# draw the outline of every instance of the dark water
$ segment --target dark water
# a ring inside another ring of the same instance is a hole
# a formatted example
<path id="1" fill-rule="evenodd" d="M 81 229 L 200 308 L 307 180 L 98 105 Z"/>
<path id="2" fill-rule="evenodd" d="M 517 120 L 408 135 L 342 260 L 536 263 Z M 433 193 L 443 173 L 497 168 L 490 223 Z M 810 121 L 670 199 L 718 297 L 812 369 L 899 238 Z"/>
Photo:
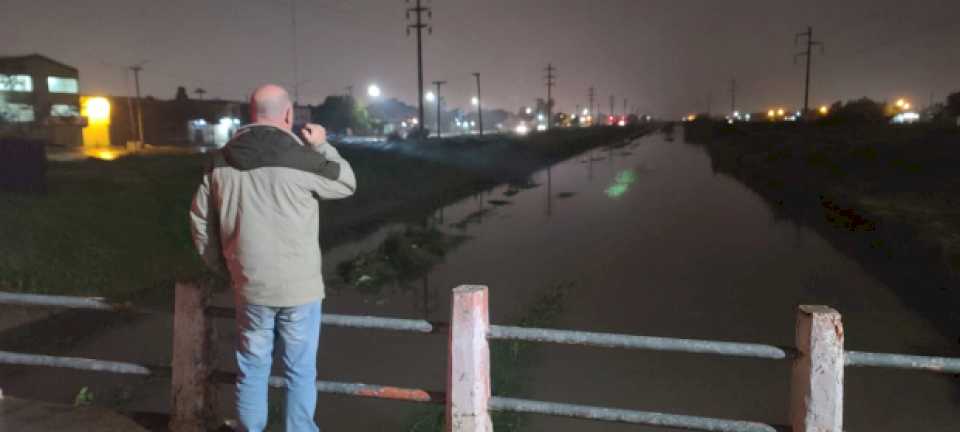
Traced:
<path id="1" fill-rule="evenodd" d="M 448 320 L 450 289 L 464 283 L 490 286 L 492 322 L 509 325 L 530 314 L 531 306 L 557 285 L 566 286 L 562 312 L 552 326 L 572 329 L 793 345 L 795 307 L 799 304 L 826 304 L 843 313 L 848 349 L 957 356 L 956 342 L 942 337 L 921 313 L 901 303 L 895 293 L 814 232 L 777 218 L 763 200 L 731 178 L 713 173 L 708 156 L 701 149 L 654 134 L 621 149 L 593 151 L 536 174 L 524 188 L 503 186 L 442 209 L 443 230 L 472 237 L 453 251 L 429 275 L 404 288 L 392 286 L 376 292 L 337 288 L 335 264 L 376 247 L 396 226 L 383 229 L 363 241 L 324 252 L 331 288 L 325 312 Z M 704 356 L 541 345 L 533 351 L 532 366 L 516 397 L 787 424 L 789 363 Z M 952 431 L 960 429 L 960 380 L 954 377 L 908 372 L 848 369 L 846 383 L 846 431 Z M 442 390 L 445 384 L 446 335 L 426 336 L 325 328 L 321 339 L 320 378 Z M 83 384 L 97 387 L 99 401 L 121 400 L 128 409 L 164 411 L 169 397 L 165 380 L 142 382 L 107 376 L 80 375 L 69 371 L 44 371 L 3 384 L 10 393 L 69 400 Z M 422 407 L 413 404 L 320 395 L 318 411 L 319 422 L 329 431 L 406 431 L 421 417 Z M 67 354 L 156 364 L 169 361 L 170 320 L 161 317 L 135 321 L 107 332 Z M 653 430 L 632 426 L 530 416 L 524 431 L 622 431 Z M 222 367 L 231 368 L 231 322 L 222 321 Z M 224 387 L 224 406 L 230 405 L 230 387 Z"/>
<path id="2" fill-rule="evenodd" d="M 465 229 L 473 239 L 454 251 L 429 276 L 428 289 L 400 290 L 365 296 L 347 291 L 327 301 L 327 311 L 448 319 L 449 290 L 458 284 L 477 283 L 490 286 L 492 322 L 513 323 L 551 286 L 570 283 L 557 327 L 647 335 L 713 339 L 792 345 L 797 304 L 828 304 L 843 313 L 848 349 L 928 354 L 956 355 L 955 342 L 942 337 L 924 317 L 902 303 L 892 291 L 812 231 L 776 218 L 763 200 L 731 178 L 711 172 L 709 157 L 699 148 L 658 136 L 645 137 L 624 150 L 597 150 L 534 175 L 532 189 L 501 188 L 443 209 L 447 227 L 484 207 L 493 211 Z M 789 363 L 575 347 L 540 346 L 535 354 L 535 366 L 520 396 L 538 399 L 787 424 Z M 960 379 L 910 372 L 848 369 L 846 384 L 846 429 L 870 431 L 960 430 Z M 324 377 L 443 389 L 444 337 L 412 337 L 329 330 L 324 338 L 321 370 Z M 400 404 L 327 398 L 320 417 L 337 430 L 396 430 L 409 424 Z M 637 427 L 531 416 L 528 431 L 583 431 L 646 430 Z"/>

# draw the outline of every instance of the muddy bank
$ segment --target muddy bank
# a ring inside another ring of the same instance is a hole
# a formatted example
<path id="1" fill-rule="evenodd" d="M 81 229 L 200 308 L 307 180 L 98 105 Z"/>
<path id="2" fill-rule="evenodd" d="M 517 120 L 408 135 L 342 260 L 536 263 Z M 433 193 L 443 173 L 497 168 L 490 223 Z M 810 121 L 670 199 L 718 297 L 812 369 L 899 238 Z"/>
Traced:
<path id="1" fill-rule="evenodd" d="M 893 289 L 902 301 L 931 320 L 945 336 L 960 343 L 960 293 L 957 276 L 960 272 L 960 181 L 954 172 L 960 160 L 956 147 L 960 141 L 960 130 L 924 126 L 900 127 L 882 125 L 860 126 L 773 124 L 728 125 L 705 122 L 685 123 L 686 140 L 707 148 L 715 171 L 732 176 L 768 200 L 777 216 L 813 229 Z"/>

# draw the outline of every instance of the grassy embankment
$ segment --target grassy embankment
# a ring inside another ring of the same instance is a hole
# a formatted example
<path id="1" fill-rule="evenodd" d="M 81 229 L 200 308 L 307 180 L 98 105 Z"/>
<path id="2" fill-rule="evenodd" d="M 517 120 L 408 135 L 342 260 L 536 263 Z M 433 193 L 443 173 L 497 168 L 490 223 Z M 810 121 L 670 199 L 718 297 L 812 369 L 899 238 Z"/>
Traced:
<path id="1" fill-rule="evenodd" d="M 175 279 L 203 274 L 203 267 L 192 251 L 186 214 L 200 176 L 204 155 L 168 155 L 164 156 L 132 156 L 109 162 L 96 160 L 50 163 L 48 176 L 49 192 L 43 197 L 0 193 L 0 290 L 24 292 L 103 296 L 119 300 L 167 302 Z M 557 131 L 520 138 L 505 137 L 467 138 L 433 141 L 419 147 L 409 143 L 390 150 L 342 147 L 342 153 L 351 161 L 359 178 L 359 190 L 353 199 L 324 203 L 322 234 L 326 247 L 349 238 L 351 233 L 366 230 L 386 220 L 421 218 L 442 202 L 455 200 L 497 183 L 517 180 L 544 166 L 597 146 L 618 142 L 645 131 L 632 128 L 597 128 Z"/>
<path id="2" fill-rule="evenodd" d="M 734 176 L 772 202 L 778 214 L 815 228 L 836 246 L 853 257 L 895 290 L 906 303 L 920 310 L 951 336 L 956 337 L 960 322 L 960 291 L 956 288 L 960 271 L 960 177 L 956 174 L 960 161 L 960 129 L 937 126 L 757 124 L 730 126 L 718 123 L 694 122 L 685 125 L 686 140 L 704 145 L 710 154 L 716 170 Z"/>

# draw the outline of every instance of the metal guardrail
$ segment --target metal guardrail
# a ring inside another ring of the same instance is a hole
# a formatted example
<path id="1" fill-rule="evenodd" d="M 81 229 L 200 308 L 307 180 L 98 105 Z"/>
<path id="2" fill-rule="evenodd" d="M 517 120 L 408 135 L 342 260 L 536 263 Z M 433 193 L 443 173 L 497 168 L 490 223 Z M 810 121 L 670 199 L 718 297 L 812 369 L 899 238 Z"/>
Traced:
<path id="1" fill-rule="evenodd" d="M 935 357 L 897 354 L 879 353 L 852 351 L 845 351 L 845 367 L 871 367 L 925 371 L 937 373 L 960 374 L 960 358 Z"/>
<path id="2" fill-rule="evenodd" d="M 110 361 L 82 358 L 19 353 L 6 351 L 0 351 L 0 364 L 27 366 L 36 366 L 62 368 L 87 371 L 146 376 L 169 373 L 169 369 L 150 367 L 132 363 Z"/>
<path id="3" fill-rule="evenodd" d="M 702 417 L 599 407 L 518 399 L 494 396 L 490 399 L 489 408 L 493 411 L 527 413 L 612 422 L 691 430 L 718 432 L 777 432 L 776 428 L 770 425 L 755 422 L 730 420 Z"/>
<path id="4" fill-rule="evenodd" d="M 795 355 L 795 350 L 771 345 L 674 338 L 654 337 L 604 333 L 491 325 L 487 336 L 492 339 L 579 345 L 607 348 L 620 348 L 659 351 L 664 351 L 744 357 L 779 360 L 790 359 Z"/>
<path id="5" fill-rule="evenodd" d="M 801 355 L 797 349 L 763 344 L 643 336 L 537 328 L 490 325 L 480 315 L 458 316 L 458 305 L 486 317 L 486 288 L 482 286 L 482 302 L 468 297 L 478 295 L 480 287 L 462 287 L 454 291 L 454 315 L 451 324 L 408 319 L 325 314 L 322 323 L 329 326 L 426 334 L 450 330 L 452 374 L 465 359 L 454 361 L 455 353 L 454 343 L 474 344 L 478 336 L 485 347 L 487 340 L 506 340 L 715 355 L 776 360 L 803 360 L 818 368 L 825 367 L 841 376 L 844 367 L 872 367 L 914 370 L 949 374 L 960 373 L 960 358 L 909 355 L 839 350 L 836 354 L 828 353 L 826 360 L 813 359 L 817 354 Z M 496 411 L 528 413 L 693 430 L 732 432 L 771 432 L 785 429 L 763 423 L 529 400 L 492 396 L 484 402 L 482 412 Z M 121 362 L 0 351 L 0 364 L 66 368 L 78 370 L 146 376 L 168 376 L 173 372 L 170 366 L 150 366 Z M 448 403 L 448 410 L 456 404 L 447 399 L 462 397 L 466 382 L 448 389 L 448 393 L 406 388 L 356 383 L 317 381 L 317 392 L 363 397 L 427 403 Z M 0 304 L 156 314 L 169 314 L 169 312 L 139 308 L 127 303 L 112 303 L 104 299 L 0 292 Z M 801 313 L 804 331 L 830 338 L 843 333 L 837 312 L 825 307 L 806 307 Z M 200 302 L 195 310 L 197 315 L 218 318 L 235 318 L 235 310 L 228 307 L 204 306 Z M 828 398 L 825 408 L 816 408 L 812 402 L 807 410 L 825 409 L 819 416 L 834 419 L 836 410 L 842 411 L 842 404 Z M 230 372 L 210 371 L 210 382 L 233 383 L 236 376 Z M 480 362 L 465 369 L 475 379 L 483 380 L 486 373 L 480 356 Z M 804 352 L 824 349 L 834 342 L 815 341 L 817 347 L 807 346 Z M 282 388 L 283 378 L 271 377 L 268 385 Z M 178 286 L 178 292 L 190 293 L 189 287 Z M 484 354 L 471 348 L 468 357 Z M 460 341 L 456 334 L 471 334 Z"/>
<path id="6" fill-rule="evenodd" d="M 423 320 L 396 318 L 388 318 L 369 316 L 337 315 L 324 313 L 321 319 L 322 325 L 349 328 L 378 330 L 421 333 L 434 333 L 446 327 L 446 323 L 433 323 Z M 207 306 L 206 315 L 218 318 L 235 319 L 236 311 L 233 307 Z"/>
<path id="7" fill-rule="evenodd" d="M 156 377 L 169 377 L 171 370 L 169 366 L 150 366 L 131 363 L 72 357 L 65 357 L 0 351 L 0 364 L 22 366 L 51 367 L 95 372 Z M 319 393 L 337 394 L 371 398 L 442 404 L 445 399 L 443 392 L 368 384 L 325 381 L 317 381 L 317 389 Z M 235 382 L 236 374 L 217 370 L 212 376 L 219 384 L 231 384 Z M 271 377 L 268 384 L 273 387 L 284 387 L 283 378 Z"/>

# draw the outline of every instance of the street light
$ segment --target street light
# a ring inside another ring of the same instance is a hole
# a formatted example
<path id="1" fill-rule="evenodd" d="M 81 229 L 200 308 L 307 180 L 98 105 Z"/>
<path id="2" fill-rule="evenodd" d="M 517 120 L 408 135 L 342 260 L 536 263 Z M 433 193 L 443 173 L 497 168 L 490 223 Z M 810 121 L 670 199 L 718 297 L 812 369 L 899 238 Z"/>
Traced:
<path id="1" fill-rule="evenodd" d="M 472 97 L 471 102 L 472 105 L 474 106 L 478 106 L 479 104 L 479 99 L 476 97 Z"/>
<path id="2" fill-rule="evenodd" d="M 425 95 L 425 97 L 426 101 L 430 102 L 434 102 L 436 100 L 436 96 L 432 91 L 428 91 Z"/>
<path id="3" fill-rule="evenodd" d="M 372 85 L 369 85 L 367 93 L 370 97 L 374 98 L 378 98 L 380 97 L 382 92 L 381 91 L 380 87 L 375 84 L 370 84 Z"/>

